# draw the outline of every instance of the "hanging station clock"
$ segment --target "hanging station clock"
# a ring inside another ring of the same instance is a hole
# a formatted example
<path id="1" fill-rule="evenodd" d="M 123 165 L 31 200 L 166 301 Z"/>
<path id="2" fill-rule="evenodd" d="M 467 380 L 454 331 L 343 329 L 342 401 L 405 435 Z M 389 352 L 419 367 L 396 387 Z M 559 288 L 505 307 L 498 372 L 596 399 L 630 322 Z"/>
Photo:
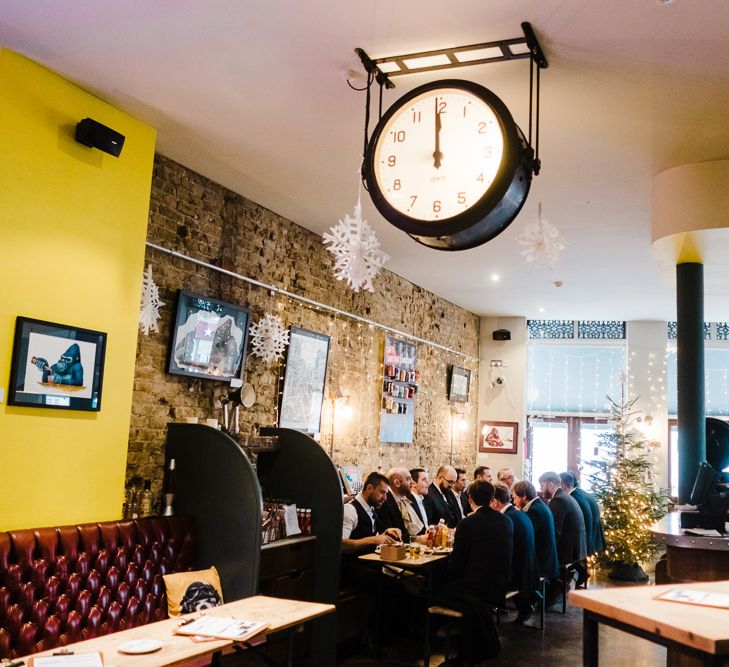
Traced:
<path id="1" fill-rule="evenodd" d="M 428 83 L 413 90 L 398 100 L 383 116 L 374 131 L 365 155 L 364 173 L 369 192 L 377 209 L 391 223 L 424 245 L 441 250 L 463 250 L 483 244 L 502 232 L 518 214 L 529 192 L 533 167 L 533 152 L 503 102 L 491 91 L 473 82 L 453 79 Z"/>

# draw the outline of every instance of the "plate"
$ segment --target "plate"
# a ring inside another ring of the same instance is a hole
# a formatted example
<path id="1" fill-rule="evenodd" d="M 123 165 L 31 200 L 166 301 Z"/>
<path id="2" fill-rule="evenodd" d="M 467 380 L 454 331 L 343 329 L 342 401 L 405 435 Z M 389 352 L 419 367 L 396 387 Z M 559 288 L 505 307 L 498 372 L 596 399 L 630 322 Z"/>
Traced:
<path id="1" fill-rule="evenodd" d="M 162 648 L 162 642 L 155 639 L 139 639 L 125 642 L 118 647 L 119 652 L 127 654 L 144 654 L 154 652 Z"/>

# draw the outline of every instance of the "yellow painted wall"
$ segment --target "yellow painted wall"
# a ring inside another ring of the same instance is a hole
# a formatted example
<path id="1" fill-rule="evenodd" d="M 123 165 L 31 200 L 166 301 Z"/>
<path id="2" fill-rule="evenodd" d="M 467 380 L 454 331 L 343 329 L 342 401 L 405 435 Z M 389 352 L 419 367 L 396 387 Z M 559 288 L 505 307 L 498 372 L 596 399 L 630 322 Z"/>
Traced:
<path id="1" fill-rule="evenodd" d="M 0 408 L 0 530 L 118 518 L 121 509 L 134 374 L 138 315 L 155 139 L 155 131 L 43 67 L 11 51 L 0 49 L 0 334 L 0 385 L 6 394 Z M 15 320 L 18 315 L 108 332 L 101 412 L 86 412 L 6 406 Z M 75 123 L 89 116 L 127 136 L 120 159 L 84 146 L 74 141 Z"/>

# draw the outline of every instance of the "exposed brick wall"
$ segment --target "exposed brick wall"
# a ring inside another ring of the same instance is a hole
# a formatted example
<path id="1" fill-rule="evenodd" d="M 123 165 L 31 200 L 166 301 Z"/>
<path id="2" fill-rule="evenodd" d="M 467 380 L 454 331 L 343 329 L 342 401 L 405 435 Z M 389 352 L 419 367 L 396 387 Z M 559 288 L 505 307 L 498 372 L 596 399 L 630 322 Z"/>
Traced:
<path id="1" fill-rule="evenodd" d="M 221 418 L 216 398 L 226 385 L 166 374 L 168 342 L 177 289 L 182 288 L 250 307 L 253 322 L 268 312 L 278 314 L 287 325 L 296 325 L 331 335 L 325 402 L 323 406 L 321 444 L 329 452 L 332 445 L 331 396 L 337 382 L 356 409 L 351 422 L 336 425 L 333 457 L 336 463 L 357 463 L 367 469 L 401 464 L 433 468 L 449 460 L 451 444 L 451 414 L 446 392 L 447 367 L 454 363 L 472 370 L 467 428 L 454 434 L 455 463 L 471 468 L 475 461 L 478 363 L 424 344 L 417 344 L 420 385 L 415 416 L 413 445 L 379 445 L 378 433 L 382 383 L 381 355 L 384 333 L 345 317 L 337 317 L 181 259 L 148 248 L 147 259 L 165 305 L 157 332 L 139 336 L 126 477 L 152 479 L 156 498 L 160 489 L 167 422 L 182 421 L 188 416 Z M 376 293 L 355 293 L 333 277 L 331 254 L 323 246 L 321 237 L 162 156 L 155 157 L 147 240 L 184 254 L 458 350 L 478 357 L 479 318 L 386 270 L 376 278 Z M 248 353 L 245 378 L 255 387 L 256 401 L 251 409 L 240 408 L 241 438 L 254 434 L 259 426 L 276 424 L 278 382 L 284 363 L 267 364 Z"/>

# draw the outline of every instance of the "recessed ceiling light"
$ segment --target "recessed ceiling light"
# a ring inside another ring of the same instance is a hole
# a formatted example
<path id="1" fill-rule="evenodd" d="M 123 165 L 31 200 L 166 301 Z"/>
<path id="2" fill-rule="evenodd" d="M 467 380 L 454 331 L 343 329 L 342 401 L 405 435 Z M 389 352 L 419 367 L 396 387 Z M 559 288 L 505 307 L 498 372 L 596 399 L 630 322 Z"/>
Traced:
<path id="1" fill-rule="evenodd" d="M 677 0 L 656 0 L 657 4 L 660 6 L 670 5 L 674 4 Z"/>
<path id="2" fill-rule="evenodd" d="M 541 313 L 543 313 L 545 310 L 545 308 L 543 307 L 539 307 L 538 311 Z"/>
<path id="3" fill-rule="evenodd" d="M 491 274 L 491 281 L 493 282 L 497 282 L 500 280 L 500 276 L 497 274 Z"/>

